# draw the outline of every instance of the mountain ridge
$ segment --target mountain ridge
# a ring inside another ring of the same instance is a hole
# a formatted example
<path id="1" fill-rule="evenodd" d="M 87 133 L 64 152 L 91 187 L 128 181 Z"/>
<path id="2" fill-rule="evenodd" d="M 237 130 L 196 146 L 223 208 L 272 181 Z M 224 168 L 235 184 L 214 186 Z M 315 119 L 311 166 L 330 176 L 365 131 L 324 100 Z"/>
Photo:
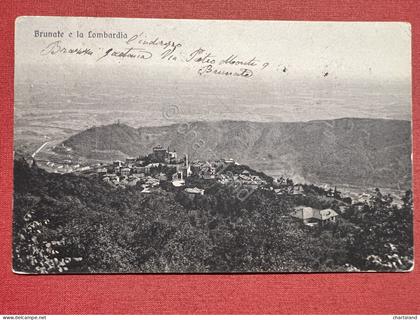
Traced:
<path id="1" fill-rule="evenodd" d="M 174 149 L 180 153 L 188 153 L 192 159 L 233 158 L 239 162 L 252 166 L 259 170 L 275 172 L 304 182 L 342 184 L 396 188 L 411 188 L 411 122 L 406 120 L 355 118 L 341 118 L 330 120 L 313 120 L 305 122 L 261 122 L 226 120 L 214 121 L 198 121 L 154 127 L 144 127 L 134 128 L 124 124 L 117 123 L 90 128 L 75 135 L 64 141 L 64 145 L 71 147 L 75 154 L 88 158 L 110 160 L 117 154 L 121 157 L 143 155 L 151 152 L 151 148 L 157 144 Z"/>

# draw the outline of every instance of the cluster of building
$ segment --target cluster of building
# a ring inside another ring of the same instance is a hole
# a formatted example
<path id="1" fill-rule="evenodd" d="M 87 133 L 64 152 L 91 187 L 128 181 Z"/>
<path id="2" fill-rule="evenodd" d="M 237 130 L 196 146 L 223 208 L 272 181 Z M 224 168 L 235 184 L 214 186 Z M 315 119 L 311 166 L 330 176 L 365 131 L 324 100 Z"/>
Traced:
<path id="1" fill-rule="evenodd" d="M 246 186 L 250 186 L 252 188 L 256 188 L 260 187 L 265 186 L 267 185 L 267 181 L 264 180 L 260 177 L 256 175 L 251 174 L 248 170 L 243 170 L 242 173 L 238 174 L 234 174 L 229 177 L 226 177 L 226 175 L 221 175 L 221 181 L 219 181 L 223 184 L 229 183 L 229 178 L 231 178 L 233 182 L 238 182 Z"/>
<path id="2" fill-rule="evenodd" d="M 158 188 L 161 182 L 170 180 L 175 181 L 185 178 L 188 165 L 188 157 L 186 154 L 182 159 L 178 160 L 177 153 L 168 149 L 162 148 L 160 145 L 153 148 L 152 152 L 145 157 L 137 157 L 139 158 L 129 157 L 124 160 L 126 161 L 117 160 L 110 164 L 101 165 L 96 171 L 102 178 L 106 182 L 116 187 L 134 186 L 140 184 L 143 188 L 143 193 L 149 193 Z M 175 173 L 170 177 L 164 172 L 172 170 L 164 170 L 164 168 L 171 168 Z"/>
<path id="3" fill-rule="evenodd" d="M 142 192 L 146 193 L 150 193 L 154 189 L 158 188 L 160 184 L 160 179 L 149 176 L 145 176 L 144 174 L 137 174 L 135 173 L 131 175 L 118 175 L 114 173 L 107 173 L 103 175 L 103 181 L 107 182 L 112 185 L 116 187 L 121 187 L 123 188 L 127 186 L 134 186 L 140 184 L 143 188 Z"/>
<path id="4" fill-rule="evenodd" d="M 243 170 L 239 173 L 234 173 L 226 169 L 233 164 L 239 165 L 232 159 L 223 159 L 211 161 L 205 161 L 195 160 L 191 162 L 186 154 L 179 158 L 175 150 L 171 151 L 158 145 L 151 150 L 153 152 L 144 157 L 128 157 L 123 161 L 117 160 L 110 164 L 101 164 L 93 166 L 84 167 L 84 173 L 94 172 L 100 175 L 102 180 L 116 187 L 121 187 L 132 186 L 140 184 L 143 188 L 143 192 L 151 192 L 159 187 L 161 181 L 170 181 L 174 187 L 185 187 L 187 178 L 192 176 L 207 180 L 213 180 L 222 184 L 226 185 L 230 184 L 241 185 L 254 189 L 261 187 L 267 186 L 267 181 L 247 170 Z M 204 194 L 204 189 L 189 186 L 183 190 L 193 196 L 199 194 Z"/>
<path id="5" fill-rule="evenodd" d="M 299 206 L 294 208 L 290 215 L 302 221 L 304 225 L 313 226 L 320 224 L 322 226 L 328 223 L 332 223 L 336 222 L 336 217 L 340 215 L 332 209 L 326 209 L 322 210 L 310 207 L 303 206 Z"/>
<path id="6" fill-rule="evenodd" d="M 175 150 L 174 149 L 171 153 L 168 146 L 168 148 L 163 148 L 163 147 L 159 145 L 155 147 L 154 147 L 152 153 L 147 156 L 153 161 L 157 163 L 176 164 L 178 164 L 177 154 Z"/>
<path id="7" fill-rule="evenodd" d="M 232 159 L 225 160 L 224 158 L 220 160 L 208 161 L 193 161 L 190 167 L 191 169 L 191 175 L 196 176 L 202 179 L 207 180 L 214 180 L 221 183 L 225 185 L 230 184 L 239 184 L 253 188 L 256 188 L 262 186 L 266 186 L 267 182 L 259 176 L 251 173 L 247 170 L 243 170 L 239 173 L 233 173 L 228 169 L 230 164 L 238 164 Z"/>
<path id="8" fill-rule="evenodd" d="M 274 192 L 279 195 L 286 195 L 284 194 L 291 195 L 297 195 L 295 196 L 303 195 L 304 193 L 303 185 L 299 184 L 276 184 L 274 188 Z"/>
<path id="9" fill-rule="evenodd" d="M 351 201 L 346 203 L 343 201 L 341 205 L 338 205 L 338 213 L 332 209 L 328 209 L 322 210 L 306 206 L 296 206 L 290 215 L 300 220 L 303 224 L 308 226 L 323 225 L 336 222 L 336 218 L 347 210 L 351 206 L 355 212 L 363 212 L 367 206 L 372 206 L 374 197 L 376 191 L 371 190 L 362 193 L 352 192 L 346 193 L 347 197 L 351 199 Z M 330 188 L 325 187 L 326 192 L 324 197 L 331 198 L 337 198 L 337 194 L 341 196 L 341 192 L 336 189 L 333 190 Z M 297 191 L 290 194 L 303 194 L 303 189 L 298 185 L 293 186 Z"/>
<path id="10" fill-rule="evenodd" d="M 66 159 L 65 159 L 58 162 L 41 160 L 37 160 L 37 164 L 46 169 L 48 168 L 48 172 L 49 171 L 56 173 L 64 174 L 69 173 L 86 172 L 90 171 L 96 167 L 100 167 L 101 165 L 102 164 L 97 164 L 93 166 L 91 165 L 82 165 L 78 163 L 73 163 L 72 160 Z"/>

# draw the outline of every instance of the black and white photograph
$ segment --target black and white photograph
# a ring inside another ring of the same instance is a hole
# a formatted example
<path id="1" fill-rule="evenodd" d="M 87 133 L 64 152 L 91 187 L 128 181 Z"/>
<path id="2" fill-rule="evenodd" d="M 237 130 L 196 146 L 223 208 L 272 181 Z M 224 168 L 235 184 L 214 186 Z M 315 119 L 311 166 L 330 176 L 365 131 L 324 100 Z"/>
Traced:
<path id="1" fill-rule="evenodd" d="M 22 274 L 137 273 L 253 273 L 408 272 L 414 269 L 413 253 L 411 24 L 399 22 L 339 22 L 88 18 L 87 17 L 18 17 L 15 27 L 14 181 L 13 210 L 13 271 Z"/>

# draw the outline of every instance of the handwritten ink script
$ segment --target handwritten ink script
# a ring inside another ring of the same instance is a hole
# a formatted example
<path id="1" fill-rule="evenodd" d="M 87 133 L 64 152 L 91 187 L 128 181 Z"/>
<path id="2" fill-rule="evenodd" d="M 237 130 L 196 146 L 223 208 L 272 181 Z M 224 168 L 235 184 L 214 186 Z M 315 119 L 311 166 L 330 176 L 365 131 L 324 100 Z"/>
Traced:
<path id="1" fill-rule="evenodd" d="M 171 64 L 184 64 L 191 65 L 199 77 L 214 76 L 252 78 L 261 70 L 271 70 L 277 72 L 287 72 L 287 67 L 251 54 L 246 55 L 233 52 L 227 55 L 221 55 L 207 48 L 200 47 L 196 48 L 189 48 L 188 44 L 171 39 L 164 39 L 158 36 L 148 35 L 143 32 L 130 35 L 121 31 L 115 32 L 96 32 L 90 31 L 86 32 L 76 31 L 69 32 L 57 31 L 49 32 L 34 30 L 34 38 L 53 38 L 53 40 L 40 50 L 40 56 L 76 56 L 81 58 L 92 57 L 96 63 L 102 63 L 113 60 L 129 60 L 141 63 L 148 60 Z M 74 45 L 74 39 L 113 39 L 115 44 L 108 47 L 100 47 L 96 44 L 91 46 Z"/>

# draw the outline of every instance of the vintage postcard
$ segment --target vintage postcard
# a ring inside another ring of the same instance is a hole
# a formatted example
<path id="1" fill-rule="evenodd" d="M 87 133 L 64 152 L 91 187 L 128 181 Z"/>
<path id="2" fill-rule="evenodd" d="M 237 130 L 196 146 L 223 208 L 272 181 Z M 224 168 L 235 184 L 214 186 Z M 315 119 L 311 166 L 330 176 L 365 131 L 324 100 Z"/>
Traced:
<path id="1" fill-rule="evenodd" d="M 13 270 L 19 273 L 204 273 L 410 271 L 413 267 L 413 220 L 411 146 L 411 27 L 404 23 L 183 20 L 54 17 L 21 17 L 16 20 L 15 56 L 14 189 Z"/>

